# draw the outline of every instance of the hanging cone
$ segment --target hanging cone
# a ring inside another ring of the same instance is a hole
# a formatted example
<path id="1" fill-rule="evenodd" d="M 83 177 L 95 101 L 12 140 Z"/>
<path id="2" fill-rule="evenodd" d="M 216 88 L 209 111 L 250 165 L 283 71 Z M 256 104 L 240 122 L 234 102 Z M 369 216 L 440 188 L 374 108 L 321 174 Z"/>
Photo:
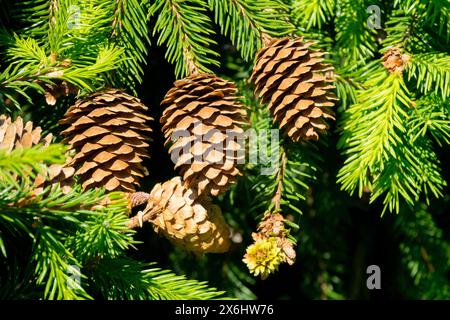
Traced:
<path id="1" fill-rule="evenodd" d="M 294 39 L 284 38 L 270 40 L 267 45 L 258 52 L 251 79 L 255 84 L 255 92 L 258 93 L 263 103 L 267 103 L 274 120 L 284 129 L 289 137 L 295 141 L 312 139 L 317 141 L 319 133 L 329 128 L 324 119 L 334 119 L 333 113 L 330 109 L 337 99 L 331 91 L 335 87 L 331 84 L 332 80 L 324 74 L 332 71 L 333 67 L 323 63 L 323 52 L 310 49 L 311 42 L 303 42 L 301 38 Z"/>
<path id="2" fill-rule="evenodd" d="M 10 152 L 15 149 L 20 148 L 28 148 L 41 143 L 46 148 L 51 142 L 53 137 L 50 133 L 43 138 L 41 134 L 43 130 L 39 127 L 33 128 L 33 124 L 30 120 L 24 124 L 23 119 L 18 116 L 14 122 L 10 118 L 4 115 L 0 115 L 0 148 Z M 56 164 L 53 164 L 48 167 L 46 171 L 37 175 L 34 182 L 35 189 L 33 191 L 37 193 L 41 192 L 47 185 L 52 184 L 59 183 L 65 192 L 69 191 L 74 171 L 73 167 Z"/>
<path id="3" fill-rule="evenodd" d="M 84 189 L 102 187 L 109 191 L 117 190 L 118 191 L 133 192 L 139 184 L 138 180 L 149 173 L 142 165 L 143 158 L 149 157 L 148 150 L 151 130 L 147 122 L 153 119 L 145 114 L 147 107 L 140 102 L 140 100 L 116 89 L 109 89 L 93 94 L 86 99 L 78 100 L 66 113 L 60 124 L 70 124 L 70 127 L 61 133 L 66 136 L 64 140 L 77 153 L 69 164 L 77 170 L 75 174 L 79 176 Z"/>
<path id="4" fill-rule="evenodd" d="M 230 184 L 235 182 L 240 172 L 238 168 L 239 160 L 245 156 L 243 146 L 240 142 L 243 137 L 242 125 L 246 123 L 246 110 L 242 104 L 238 102 L 236 94 L 237 90 L 236 86 L 232 83 L 210 74 L 194 74 L 184 79 L 176 81 L 173 88 L 169 90 L 161 104 L 167 106 L 161 118 L 162 128 L 166 141 L 166 145 L 172 143 L 169 152 L 184 181 L 186 187 L 195 189 L 200 194 L 215 196 L 227 189 Z"/>
<path id="5" fill-rule="evenodd" d="M 51 143 L 53 137 L 51 133 L 43 137 L 41 136 L 42 131 L 40 127 L 33 128 L 33 124 L 30 120 L 24 124 L 22 117 L 17 117 L 13 123 L 11 118 L 4 115 L 0 115 L 0 148 L 6 150 L 6 152 L 10 152 L 14 149 L 31 147 L 40 143 L 46 147 Z"/>
<path id="6" fill-rule="evenodd" d="M 183 247 L 187 250 L 199 253 L 219 253 L 227 251 L 230 245 L 229 234 L 229 229 L 222 215 L 220 208 L 211 202 L 211 198 L 203 196 L 197 197 L 191 189 L 186 189 L 183 184 L 180 177 L 176 177 L 162 184 L 158 184 L 152 189 L 147 206 L 143 212 L 145 214 L 151 211 L 157 212 L 155 216 L 150 222 L 153 223 L 155 231 L 163 233 L 168 239 L 176 245 Z"/>

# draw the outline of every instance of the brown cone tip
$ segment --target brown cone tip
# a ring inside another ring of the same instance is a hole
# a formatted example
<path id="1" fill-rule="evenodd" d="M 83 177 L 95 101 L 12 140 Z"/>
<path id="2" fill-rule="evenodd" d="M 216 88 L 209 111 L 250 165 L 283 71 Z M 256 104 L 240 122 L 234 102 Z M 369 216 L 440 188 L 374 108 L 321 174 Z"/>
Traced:
<path id="1" fill-rule="evenodd" d="M 42 136 L 42 129 L 39 127 L 34 127 L 31 121 L 25 123 L 21 117 L 17 117 L 14 122 L 10 117 L 4 115 L 0 115 L 0 148 L 10 152 L 15 149 L 22 148 L 28 148 L 41 143 L 45 148 L 51 143 L 53 138 L 52 134 L 47 134 L 46 136 Z M 43 191 L 45 187 L 58 183 L 63 188 L 63 192 L 66 193 L 70 190 L 70 186 L 72 182 L 72 178 L 74 171 L 73 167 L 57 164 L 53 164 L 48 167 L 46 171 L 36 176 L 34 183 L 35 188 L 32 192 L 38 193 Z"/>
<path id="2" fill-rule="evenodd" d="M 51 105 L 55 105 L 57 101 L 57 99 L 61 97 L 62 96 L 67 96 L 71 94 L 77 94 L 79 90 L 77 87 L 70 83 L 64 80 L 54 80 L 54 84 L 45 83 L 41 83 L 41 85 L 45 88 L 45 92 L 44 94 L 47 104 Z"/>
<path id="3" fill-rule="evenodd" d="M 320 133 L 329 128 L 326 119 L 335 119 L 334 114 L 331 110 L 338 98 L 330 91 L 335 88 L 327 74 L 334 68 L 324 62 L 324 52 L 313 50 L 309 48 L 313 43 L 309 42 L 303 42 L 302 38 L 291 39 L 285 38 L 281 39 L 273 39 L 263 48 L 257 54 L 256 60 L 250 80 L 255 83 L 255 92 L 261 99 L 263 103 L 268 103 L 268 107 L 274 119 L 293 141 L 306 140 L 317 140 Z"/>
<path id="4" fill-rule="evenodd" d="M 161 118 L 162 129 L 172 158 L 184 181 L 186 187 L 194 189 L 200 194 L 215 196 L 226 190 L 229 185 L 235 182 L 240 173 L 238 163 L 244 156 L 244 150 L 242 144 L 238 142 L 243 138 L 244 131 L 242 127 L 246 124 L 246 109 L 238 100 L 236 87 L 233 83 L 210 74 L 194 74 L 184 79 L 176 81 L 173 88 L 169 90 L 161 104 L 166 107 Z"/>
<path id="5" fill-rule="evenodd" d="M 193 190 L 188 189 L 184 186 L 180 177 L 176 177 L 161 184 L 157 184 L 151 191 L 147 206 L 143 213 L 145 214 L 152 210 L 158 210 L 159 214 L 154 219 L 150 221 L 153 225 L 156 232 L 160 232 L 173 243 L 186 249 L 197 253 L 219 253 L 227 251 L 230 245 L 229 234 L 229 228 L 221 212 L 220 208 L 211 202 L 211 198 L 203 196 L 198 197 Z"/>
<path id="6" fill-rule="evenodd" d="M 402 54 L 402 52 L 399 48 L 395 47 L 393 47 L 386 51 L 382 58 L 382 63 L 385 68 L 391 73 L 397 73 L 401 74 L 402 72 L 409 60 L 409 56 L 405 54 Z"/>
<path id="7" fill-rule="evenodd" d="M 142 164 L 143 159 L 149 157 L 148 149 L 152 130 L 147 123 L 153 119 L 146 114 L 147 108 L 139 99 L 129 95 L 120 90 L 114 89 L 107 89 L 100 92 L 95 93 L 85 99 L 78 100 L 73 106 L 69 108 L 64 117 L 59 123 L 70 126 L 61 133 L 65 136 L 63 141 L 69 144 L 76 154 L 69 164 L 76 169 L 75 174 L 79 176 L 83 189 L 102 187 L 109 191 L 115 191 L 134 192 L 139 183 L 139 179 L 149 174 Z"/>

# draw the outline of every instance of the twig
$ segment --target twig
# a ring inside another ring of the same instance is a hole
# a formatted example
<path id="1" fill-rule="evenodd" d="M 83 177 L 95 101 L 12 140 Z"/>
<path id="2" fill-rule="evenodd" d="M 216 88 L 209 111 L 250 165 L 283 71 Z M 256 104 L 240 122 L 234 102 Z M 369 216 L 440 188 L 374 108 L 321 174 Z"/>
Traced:
<path id="1" fill-rule="evenodd" d="M 272 203 L 274 203 L 275 207 L 275 212 L 276 212 L 280 211 L 281 207 L 281 202 L 283 186 L 283 179 L 285 174 L 287 159 L 286 154 L 284 150 L 281 151 L 280 159 L 280 163 L 281 161 L 280 167 L 277 173 L 277 177 L 276 179 L 277 183 L 277 187 L 274 195 L 272 199 Z"/>
<path id="2" fill-rule="evenodd" d="M 130 194 L 129 193 L 128 199 L 129 197 L 129 201 L 131 208 L 141 205 L 147 202 L 150 198 L 150 194 L 145 192 L 135 192 Z"/>
<path id="3" fill-rule="evenodd" d="M 422 246 L 420 250 L 421 255 L 427 267 L 429 272 L 431 273 L 435 271 L 435 269 L 433 265 L 430 260 L 427 250 Z"/>
<path id="4" fill-rule="evenodd" d="M 147 211 L 144 215 L 141 210 L 137 215 L 130 218 L 128 224 L 127 223 L 128 228 L 135 229 L 133 228 L 142 227 L 143 223 L 153 219 L 157 214 L 161 213 L 161 209 L 157 208 L 151 209 L 153 210 Z"/>
<path id="5" fill-rule="evenodd" d="M 269 43 L 274 39 L 267 34 L 268 33 L 262 32 L 261 33 L 261 40 L 263 44 L 263 46 L 268 46 L 269 44 Z"/>

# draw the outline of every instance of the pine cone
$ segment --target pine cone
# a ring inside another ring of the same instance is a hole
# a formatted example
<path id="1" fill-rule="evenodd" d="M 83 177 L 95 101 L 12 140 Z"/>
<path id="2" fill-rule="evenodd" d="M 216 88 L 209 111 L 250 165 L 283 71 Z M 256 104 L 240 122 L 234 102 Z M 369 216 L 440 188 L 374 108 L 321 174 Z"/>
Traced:
<path id="1" fill-rule="evenodd" d="M 162 184 L 158 184 L 152 189 L 148 203 L 143 213 L 145 214 L 152 210 L 157 212 L 156 217 L 149 221 L 153 223 L 155 231 L 160 231 L 171 241 L 176 245 L 183 247 L 187 250 L 199 253 L 218 253 L 227 251 L 230 244 L 228 227 L 222 215 L 220 208 L 211 202 L 211 198 L 203 196 L 197 197 L 191 189 L 186 189 L 183 184 L 180 177 L 176 177 Z"/>
<path id="2" fill-rule="evenodd" d="M 167 106 L 161 118 L 162 127 L 166 141 L 166 145 L 173 142 L 169 150 L 172 158 L 180 172 L 187 188 L 194 188 L 199 194 L 210 195 L 217 195 L 225 190 L 230 184 L 235 182 L 240 172 L 238 168 L 238 163 L 245 155 L 240 141 L 243 137 L 242 125 L 245 124 L 246 110 L 244 106 L 236 100 L 237 87 L 232 83 L 210 74 L 194 74 L 189 77 L 175 82 L 173 88 L 169 90 L 161 104 Z"/>
<path id="3" fill-rule="evenodd" d="M 24 125 L 23 119 L 19 116 L 13 123 L 11 118 L 4 115 L 0 115 L 0 148 L 3 149 L 10 153 L 13 149 L 25 147 L 31 147 L 40 143 L 47 147 L 51 142 L 53 137 L 52 134 L 49 134 L 44 137 L 41 136 L 42 130 L 39 126 L 33 129 L 33 125 L 31 121 L 29 121 Z"/>
<path id="4" fill-rule="evenodd" d="M 263 103 L 267 103 L 272 115 L 281 128 L 285 127 L 287 135 L 293 140 L 310 139 L 317 140 L 318 134 L 329 127 L 323 119 L 334 119 L 333 113 L 329 109 L 337 99 L 330 91 L 334 86 L 330 84 L 331 80 L 324 74 L 333 70 L 331 66 L 323 63 L 324 52 L 309 49 L 311 42 L 304 43 L 301 38 L 294 39 L 285 38 L 281 39 L 272 39 L 267 45 L 258 52 L 251 79 L 256 84 L 255 92 L 258 93 Z"/>
<path id="5" fill-rule="evenodd" d="M 69 144 L 76 154 L 69 164 L 78 170 L 74 173 L 79 176 L 84 189 L 98 187 L 103 187 L 110 192 L 114 190 L 129 192 L 135 191 L 135 186 L 139 186 L 138 180 L 149 173 L 142 165 L 143 158 L 149 157 L 147 150 L 151 130 L 147 122 L 153 119 L 145 114 L 147 107 L 136 98 L 116 89 L 108 89 L 101 92 L 95 93 L 85 99 L 77 101 L 66 113 L 60 124 L 70 124 L 70 127 L 62 132 L 66 137 L 63 141 Z"/>
<path id="6" fill-rule="evenodd" d="M 0 115 L 0 149 L 5 149 L 8 153 L 17 148 L 27 148 L 41 143 L 45 148 L 52 142 L 53 134 L 48 134 L 43 138 L 41 134 L 43 130 L 39 127 L 33 128 L 33 124 L 30 120 L 24 125 L 23 119 L 18 116 L 14 122 L 12 122 L 11 118 L 4 115 Z M 35 179 L 34 184 L 35 188 L 33 193 L 39 193 L 49 184 L 60 183 L 64 192 L 69 192 L 74 170 L 72 167 L 57 164 L 53 164 L 48 167 L 46 172 L 38 174 Z"/>

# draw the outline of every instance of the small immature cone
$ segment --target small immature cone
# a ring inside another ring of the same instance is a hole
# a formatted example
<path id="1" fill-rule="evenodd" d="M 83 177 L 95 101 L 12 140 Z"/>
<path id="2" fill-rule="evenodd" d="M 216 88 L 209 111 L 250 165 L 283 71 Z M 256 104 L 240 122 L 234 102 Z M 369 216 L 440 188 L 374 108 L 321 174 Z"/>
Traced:
<path id="1" fill-rule="evenodd" d="M 41 134 L 43 130 L 39 127 L 33 127 L 33 123 L 29 121 L 24 124 L 23 119 L 19 117 L 13 122 L 11 118 L 4 115 L 0 115 L 0 148 L 10 152 L 15 149 L 22 148 L 28 148 L 41 143 L 45 148 L 52 142 L 53 134 L 47 134 L 44 138 Z M 33 193 L 40 193 L 47 185 L 52 184 L 59 183 L 65 192 L 69 192 L 74 170 L 72 167 L 58 164 L 51 164 L 44 173 L 43 172 L 36 176 L 34 183 L 35 188 Z"/>
<path id="2" fill-rule="evenodd" d="M 143 159 L 149 157 L 148 149 L 149 145 L 151 130 L 148 123 L 152 118 L 146 114 L 147 108 L 139 99 L 129 95 L 120 90 L 114 89 L 108 89 L 94 94 L 85 99 L 79 100 L 66 112 L 65 117 L 58 123 L 71 125 L 61 133 L 66 136 L 63 141 L 68 143 L 76 153 L 70 163 L 78 171 L 74 174 L 78 175 L 84 189 L 102 187 L 109 191 L 115 191 L 134 192 L 139 183 L 139 179 L 149 174 L 142 164 Z"/>
<path id="3" fill-rule="evenodd" d="M 163 233 L 171 242 L 188 250 L 198 253 L 219 253 L 227 251 L 230 245 L 229 234 L 229 228 L 222 215 L 220 208 L 211 202 L 211 198 L 203 196 L 198 197 L 193 190 L 185 188 L 180 177 L 176 177 L 162 184 L 157 184 L 151 191 L 147 206 L 143 211 L 144 216 L 150 212 L 157 212 L 150 221 L 153 224 L 155 231 Z"/>
<path id="4" fill-rule="evenodd" d="M 246 122 L 246 109 L 238 100 L 236 86 L 232 83 L 210 74 L 194 74 L 184 79 L 176 81 L 173 88 L 169 90 L 161 104 L 167 106 L 161 118 L 163 132 L 166 139 L 166 145 L 171 144 L 169 152 L 184 181 L 186 187 L 195 189 L 199 194 L 215 196 L 226 190 L 229 185 L 235 182 L 240 172 L 238 164 L 238 160 L 244 157 L 243 145 L 238 141 L 243 138 L 243 131 L 242 127 Z"/>
<path id="5" fill-rule="evenodd" d="M 324 63 L 324 52 L 313 50 L 309 48 L 312 44 L 311 42 L 303 42 L 302 38 L 291 39 L 285 38 L 281 39 L 273 39 L 266 42 L 266 46 L 257 53 L 256 61 L 251 78 L 255 85 L 255 91 L 264 103 L 268 103 L 269 109 L 274 119 L 293 141 L 306 140 L 318 140 L 320 132 L 325 131 L 328 127 L 326 119 L 334 119 L 333 113 L 330 109 L 337 99 L 331 90 L 335 88 L 332 84 L 332 80 L 326 76 L 326 72 L 331 72 L 333 67 Z"/>

